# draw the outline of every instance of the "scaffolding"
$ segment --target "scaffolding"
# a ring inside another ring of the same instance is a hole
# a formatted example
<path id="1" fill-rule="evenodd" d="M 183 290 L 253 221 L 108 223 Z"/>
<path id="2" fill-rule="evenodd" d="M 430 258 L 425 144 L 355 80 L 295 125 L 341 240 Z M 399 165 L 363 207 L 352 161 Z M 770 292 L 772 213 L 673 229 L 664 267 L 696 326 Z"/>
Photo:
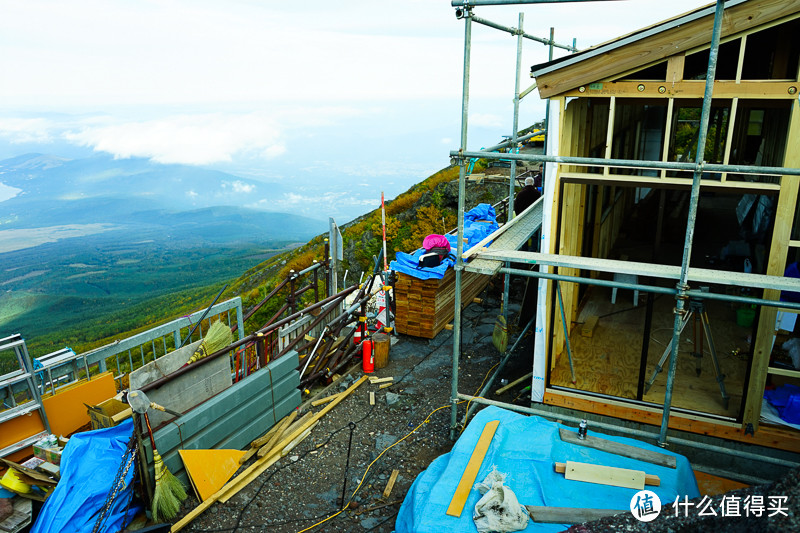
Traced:
<path id="1" fill-rule="evenodd" d="M 765 289 L 799 291 L 799 281 L 776 276 L 690 268 L 690 264 L 701 181 L 704 172 L 727 172 L 776 176 L 800 176 L 800 168 L 705 163 L 704 156 L 716 70 L 725 0 L 717 0 L 713 10 L 714 19 L 694 162 L 679 162 L 615 159 L 611 158 L 569 157 L 545 154 L 498 153 L 493 150 L 517 143 L 519 101 L 534 89 L 535 85 L 520 94 L 521 50 L 523 37 L 531 38 L 523 31 L 523 14 L 519 13 L 519 28 L 509 28 L 474 16 L 473 8 L 480 6 L 576 2 L 592 0 L 454 0 L 450 3 L 456 10 L 456 17 L 465 23 L 460 150 L 450 152 L 452 162 L 459 165 L 458 241 L 455 271 L 455 295 L 451 395 L 451 439 L 456 435 L 459 403 L 464 400 L 487 405 L 495 405 L 531 414 L 552 415 L 535 407 L 525 408 L 480 397 L 494 382 L 511 354 L 507 353 L 481 393 L 476 396 L 459 393 L 458 387 L 462 305 L 461 298 L 462 272 L 466 270 L 491 275 L 499 272 L 507 275 L 503 295 L 503 310 L 507 313 L 510 275 L 645 291 L 673 295 L 675 301 L 670 360 L 659 434 L 632 430 L 622 426 L 613 428 L 620 432 L 656 439 L 660 445 L 674 444 L 693 445 L 690 441 L 667 434 L 678 355 L 678 345 L 685 308 L 689 298 L 726 300 L 744 304 L 754 304 L 800 310 L 800 304 L 750 296 L 719 294 L 690 289 L 689 283 L 713 282 L 717 284 Z M 520 161 L 559 165 L 667 170 L 692 172 L 691 189 L 681 267 L 576 256 L 518 251 L 519 246 L 541 227 L 544 216 L 540 201 L 512 222 L 516 162 Z M 470 72 L 471 36 L 473 21 L 517 36 L 517 65 L 512 136 L 506 143 L 480 151 L 469 151 L 467 145 Z M 466 162 L 472 158 L 505 159 L 512 161 L 509 194 L 509 222 L 485 241 L 493 243 L 484 248 L 482 243 L 464 254 L 463 245 Z M 552 273 L 543 268 L 538 271 L 511 268 L 511 262 L 550 267 L 566 267 L 598 272 L 644 275 L 675 280 L 675 288 Z M 576 52 L 575 46 L 555 45 L 552 30 L 550 39 L 532 39 L 550 46 L 550 59 L 553 46 Z M 741 4 L 741 0 L 728 0 L 729 5 Z M 546 131 L 550 134 L 550 124 L 546 121 Z M 537 330 L 536 335 L 544 335 L 543 330 Z M 761 460 L 769 460 L 762 456 L 755 456 Z"/>

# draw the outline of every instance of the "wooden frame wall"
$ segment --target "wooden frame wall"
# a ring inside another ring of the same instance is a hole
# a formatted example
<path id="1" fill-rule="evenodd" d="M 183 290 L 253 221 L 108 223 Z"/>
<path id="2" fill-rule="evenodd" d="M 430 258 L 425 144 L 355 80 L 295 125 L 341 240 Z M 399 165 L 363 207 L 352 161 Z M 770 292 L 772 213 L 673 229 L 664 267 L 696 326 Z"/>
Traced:
<path id="1" fill-rule="evenodd" d="M 615 97 L 668 99 L 661 161 L 668 158 L 675 98 L 702 98 L 704 82 L 683 81 L 684 51 L 667 58 L 667 81 L 613 81 L 563 92 L 558 97 L 560 104 L 561 134 L 558 155 L 566 156 L 581 155 L 592 124 L 587 125 L 586 106 L 579 101 L 594 98 L 609 98 L 611 102 L 606 135 L 605 157 L 610 158 L 613 146 Z M 691 179 L 666 177 L 666 171 L 660 171 L 660 177 L 634 176 L 616 173 L 607 165 L 601 174 L 582 172 L 574 166 L 558 165 L 552 215 L 561 225 L 552 224 L 550 253 L 581 255 L 581 245 L 586 223 L 583 219 L 588 185 L 606 186 L 623 185 L 631 187 L 691 187 Z M 797 97 L 800 86 L 800 67 L 797 80 L 761 81 L 742 81 L 743 60 L 748 35 L 786 20 L 799 17 L 796 13 L 790 17 L 734 35 L 729 35 L 727 40 L 741 39 L 735 80 L 715 82 L 713 98 L 731 98 L 731 104 L 723 163 L 729 165 L 737 112 L 741 100 L 792 100 L 792 105 L 783 167 L 800 167 L 800 151 L 789 149 L 800 145 L 800 102 Z M 782 176 L 779 183 L 733 181 L 722 175 L 720 180 L 701 179 L 701 188 L 779 195 L 766 275 L 782 276 L 790 247 L 800 247 L 800 242 L 791 240 L 800 184 L 799 176 Z M 762 307 L 755 341 L 749 382 L 747 386 L 742 429 L 757 429 L 773 338 L 776 308 Z M 555 317 L 546 329 L 547 338 L 552 339 L 551 371 L 564 345 L 564 335 L 557 300 L 550 289 L 547 297 L 549 316 Z M 562 289 L 566 316 L 570 323 L 575 319 L 578 304 L 576 284 L 564 283 Z M 592 220 L 598 252 L 604 229 Z M 767 290 L 764 297 L 776 300 L 779 296 L 778 291 Z M 598 193 L 596 217 L 604 215 L 600 211 L 601 199 Z M 579 271 L 562 269 L 562 274 L 579 275 Z M 566 97 L 579 98 L 566 106 Z M 778 4 L 774 2 L 761 2 L 773 8 Z"/>

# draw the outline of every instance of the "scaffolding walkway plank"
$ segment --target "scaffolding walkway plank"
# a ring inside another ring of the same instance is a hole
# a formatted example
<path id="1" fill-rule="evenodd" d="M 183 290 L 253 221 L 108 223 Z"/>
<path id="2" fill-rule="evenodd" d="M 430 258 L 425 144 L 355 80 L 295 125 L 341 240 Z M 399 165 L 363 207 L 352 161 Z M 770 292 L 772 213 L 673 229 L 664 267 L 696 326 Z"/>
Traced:
<path id="1" fill-rule="evenodd" d="M 463 254 L 464 259 L 472 257 L 472 260 L 465 264 L 466 271 L 489 275 L 494 275 L 500 270 L 505 260 L 496 258 L 489 254 L 496 254 L 496 251 L 517 250 L 535 234 L 541 228 L 543 216 L 543 202 L 540 198 L 519 215 Z"/>

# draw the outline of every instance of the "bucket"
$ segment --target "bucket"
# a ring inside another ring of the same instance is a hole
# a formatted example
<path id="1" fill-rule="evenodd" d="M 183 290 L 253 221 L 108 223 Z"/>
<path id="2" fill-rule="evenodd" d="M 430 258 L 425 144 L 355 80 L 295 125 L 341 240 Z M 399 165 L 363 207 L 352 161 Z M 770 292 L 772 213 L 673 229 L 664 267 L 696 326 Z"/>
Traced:
<path id="1" fill-rule="evenodd" d="M 365 373 L 372 373 L 374 370 L 374 359 L 373 342 L 370 338 L 362 342 L 362 368 Z"/>
<path id="2" fill-rule="evenodd" d="M 751 307 L 742 307 L 737 310 L 737 325 L 745 327 L 751 327 L 754 321 L 755 315 L 755 310 Z"/>
<path id="3" fill-rule="evenodd" d="M 28 493 L 31 491 L 31 487 L 27 484 L 21 481 L 13 469 L 9 468 L 0 480 L 0 484 L 14 492 L 19 493 Z"/>

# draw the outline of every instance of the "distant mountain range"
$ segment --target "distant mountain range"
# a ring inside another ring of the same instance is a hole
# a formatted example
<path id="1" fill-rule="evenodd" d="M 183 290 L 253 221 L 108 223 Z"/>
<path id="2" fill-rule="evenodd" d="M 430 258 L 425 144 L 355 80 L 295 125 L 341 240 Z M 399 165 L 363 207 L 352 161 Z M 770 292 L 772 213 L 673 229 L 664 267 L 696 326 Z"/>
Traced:
<path id="1" fill-rule="evenodd" d="M 139 158 L 117 159 L 104 155 L 72 160 L 50 155 L 27 154 L 0 161 L 0 183 L 17 190 L 15 196 L 0 203 L 0 230 L 13 230 L 81 225 L 110 224 L 120 230 L 133 230 L 137 236 L 165 239 L 190 239 L 195 244 L 206 242 L 218 244 L 234 242 L 303 241 L 326 230 L 327 222 L 291 214 L 270 212 L 240 207 L 252 202 L 253 195 L 257 190 L 260 197 L 284 194 L 283 185 L 244 178 L 218 171 L 183 165 L 166 165 Z"/>

